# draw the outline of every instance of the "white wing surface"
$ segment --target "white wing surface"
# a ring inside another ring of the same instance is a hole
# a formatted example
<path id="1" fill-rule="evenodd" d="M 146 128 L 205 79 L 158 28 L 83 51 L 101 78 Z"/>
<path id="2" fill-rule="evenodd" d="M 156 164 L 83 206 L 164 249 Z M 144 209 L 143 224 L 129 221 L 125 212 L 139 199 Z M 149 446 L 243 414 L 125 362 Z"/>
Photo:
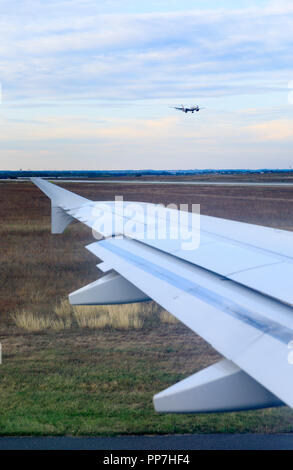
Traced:
<path id="1" fill-rule="evenodd" d="M 137 230 L 121 230 L 122 225 L 130 220 L 130 213 L 136 203 L 124 203 L 118 207 L 114 202 L 96 202 L 88 200 L 38 178 L 32 179 L 52 200 L 52 231 L 60 234 L 72 219 L 76 218 L 104 236 L 103 240 L 92 243 L 87 248 L 104 262 L 99 266 L 106 275 L 97 281 L 72 293 L 69 297 L 72 304 L 98 304 L 123 303 L 153 299 L 209 343 L 227 359 L 202 371 L 154 396 L 155 407 L 158 411 L 171 412 L 199 412 L 237 410 L 287 404 L 293 408 L 293 368 L 288 359 L 289 347 L 293 337 L 293 292 L 292 288 L 293 260 L 293 235 L 289 232 L 206 216 L 200 216 L 200 231 L 198 223 L 194 231 L 200 245 L 192 250 L 183 250 L 181 239 L 151 239 L 144 235 L 149 227 L 157 229 L 161 219 L 157 217 L 145 219 L 143 214 L 135 213 L 133 219 Z M 182 223 L 192 230 L 197 215 L 189 213 Z M 172 232 L 175 212 L 165 209 L 168 216 L 167 232 Z M 151 206 L 145 203 L 141 205 L 145 211 Z M 114 219 L 116 224 L 106 223 Z M 123 210 L 128 204 L 128 211 Z"/>

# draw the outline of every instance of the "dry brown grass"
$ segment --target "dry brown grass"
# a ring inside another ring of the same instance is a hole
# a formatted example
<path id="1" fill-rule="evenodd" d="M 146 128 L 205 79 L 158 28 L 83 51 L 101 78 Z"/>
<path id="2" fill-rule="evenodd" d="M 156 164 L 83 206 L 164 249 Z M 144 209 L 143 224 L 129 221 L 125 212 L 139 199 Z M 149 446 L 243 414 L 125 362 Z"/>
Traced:
<path id="1" fill-rule="evenodd" d="M 12 320 L 17 327 L 29 332 L 43 332 L 49 330 L 59 331 L 67 329 L 72 326 L 72 308 L 67 299 L 63 299 L 60 303 L 55 306 L 54 312 L 46 315 L 32 312 L 24 309 L 16 312 L 11 315 Z M 42 297 L 40 292 L 32 292 L 31 299 L 35 305 L 39 302 Z"/>
<path id="2" fill-rule="evenodd" d="M 176 319 L 154 302 L 138 303 L 118 305 L 86 306 L 71 306 L 67 298 L 60 301 L 55 307 L 52 313 L 45 315 L 39 315 L 26 310 L 19 311 L 12 315 L 12 319 L 16 326 L 27 331 L 35 332 L 49 330 L 61 331 L 75 325 L 81 328 L 98 329 L 109 328 L 119 330 L 141 329 L 160 322 L 165 323 L 177 323 Z M 36 293 L 35 300 L 39 298 L 38 293 Z"/>
<path id="3" fill-rule="evenodd" d="M 17 327 L 29 332 L 39 332 L 49 330 L 60 331 L 71 327 L 71 323 L 70 319 L 58 319 L 53 317 L 41 315 L 34 314 L 30 312 L 23 310 L 24 311 L 17 312 L 12 315 L 12 318 L 15 323 Z"/>
<path id="4" fill-rule="evenodd" d="M 71 306 L 67 298 L 60 301 L 55 307 L 53 313 L 45 315 L 38 315 L 26 310 L 19 311 L 11 316 L 16 326 L 27 331 L 35 332 L 49 330 L 59 331 L 70 327 L 76 325 L 81 328 L 98 329 L 108 328 L 120 330 L 141 329 L 150 325 L 161 323 L 167 323 L 174 324 L 179 321 L 154 302 L 137 303 L 118 305 L 84 306 Z M 37 301 L 40 298 L 37 292 L 33 300 Z"/>
<path id="5" fill-rule="evenodd" d="M 95 328 L 130 329 L 141 329 L 146 326 L 156 318 L 159 319 L 158 313 L 162 310 L 158 305 L 153 302 L 149 302 L 145 303 L 138 303 L 119 305 L 87 306 L 74 306 L 73 311 L 74 317 L 79 327 Z"/>
<path id="6" fill-rule="evenodd" d="M 64 298 L 66 299 L 62 299 L 59 304 L 56 305 L 54 309 L 54 313 L 59 317 L 64 318 L 70 318 L 73 313 L 73 309 L 71 305 L 68 300 L 68 299 Z"/>
<path id="7" fill-rule="evenodd" d="M 160 314 L 160 319 L 162 323 L 164 323 L 175 324 L 179 322 L 175 316 L 164 310 Z"/>
<path id="8" fill-rule="evenodd" d="M 81 311 L 79 312 L 75 312 L 75 318 L 77 323 L 80 328 L 87 328 L 94 329 L 98 328 L 101 329 L 105 328 L 109 326 L 109 318 L 107 315 L 103 314 L 97 314 L 93 312 L 91 313 L 86 313 Z"/>
<path id="9" fill-rule="evenodd" d="M 144 324 L 144 320 L 141 314 L 140 304 L 132 304 L 128 305 L 117 305 L 109 306 L 108 314 L 111 324 L 111 328 L 122 329 L 142 329 Z"/>
<path id="10" fill-rule="evenodd" d="M 74 317 L 79 327 L 84 328 L 102 328 L 123 329 L 127 330 L 132 329 L 143 329 L 143 319 L 141 319 L 138 312 L 133 312 L 131 308 L 126 308 L 130 306 L 120 306 L 120 309 L 116 309 L 112 306 L 102 307 L 74 307 Z"/>

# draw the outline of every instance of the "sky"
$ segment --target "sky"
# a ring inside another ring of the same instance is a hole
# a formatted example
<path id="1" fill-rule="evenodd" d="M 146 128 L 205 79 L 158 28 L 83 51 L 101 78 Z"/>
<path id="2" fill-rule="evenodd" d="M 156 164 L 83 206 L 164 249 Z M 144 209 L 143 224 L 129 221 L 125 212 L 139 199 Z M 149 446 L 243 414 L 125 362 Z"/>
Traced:
<path id="1" fill-rule="evenodd" d="M 2 98 L 0 106 L 0 169 L 56 170 L 238 168 L 293 168 L 293 66 L 292 62 L 293 38 L 293 2 L 285 0 L 139 0 L 2 0 L 0 4 L 0 80 L 2 87 Z M 186 114 L 171 108 L 183 104 L 187 106 L 197 104 L 205 108 L 198 113 Z"/>

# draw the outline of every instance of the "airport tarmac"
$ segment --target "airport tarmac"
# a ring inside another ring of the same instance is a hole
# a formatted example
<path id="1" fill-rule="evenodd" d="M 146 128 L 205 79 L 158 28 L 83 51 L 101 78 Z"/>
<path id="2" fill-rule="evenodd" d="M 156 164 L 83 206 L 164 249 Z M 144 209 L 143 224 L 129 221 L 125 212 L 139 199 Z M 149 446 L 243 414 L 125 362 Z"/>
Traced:
<path id="1" fill-rule="evenodd" d="M 107 437 L 70 437 L 66 436 L 50 437 L 4 437 L 0 438 L 0 450 L 166 450 L 276 450 L 293 450 L 293 434 L 196 434 L 194 435 L 131 436 Z"/>
<path id="2" fill-rule="evenodd" d="M 293 187 L 293 182 L 289 183 L 263 182 L 222 182 L 184 181 L 161 181 L 157 180 L 153 181 L 137 180 L 88 180 L 80 180 L 76 179 L 70 180 L 62 179 L 50 180 L 64 183 L 68 182 L 73 183 L 88 183 L 111 184 L 131 184 L 162 185 L 193 185 L 198 186 L 202 185 L 207 186 L 211 185 L 222 186 L 275 186 L 280 187 L 289 186 Z"/>
<path id="3" fill-rule="evenodd" d="M 152 185 L 183 185 L 206 186 L 232 186 L 237 187 L 241 186 L 272 187 L 293 187 L 293 182 L 243 182 L 239 181 L 231 182 L 205 181 L 177 181 L 143 180 L 136 179 L 134 180 L 122 180 L 118 179 L 110 180 L 102 180 L 80 179 L 70 179 L 48 178 L 44 178 L 44 179 L 55 182 L 66 183 L 85 183 L 108 184 L 131 184 L 135 185 L 139 184 Z M 31 178 L 25 178 L 11 179 L 8 178 L 4 179 L 0 179 L 1 182 L 11 182 L 9 181 L 18 182 L 29 181 Z"/>

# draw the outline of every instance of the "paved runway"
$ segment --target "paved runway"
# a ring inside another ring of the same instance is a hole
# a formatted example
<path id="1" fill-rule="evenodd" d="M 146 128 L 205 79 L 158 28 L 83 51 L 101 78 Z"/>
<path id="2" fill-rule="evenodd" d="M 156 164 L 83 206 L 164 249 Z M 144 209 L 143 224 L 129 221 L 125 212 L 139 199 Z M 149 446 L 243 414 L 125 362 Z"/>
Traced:
<path id="1" fill-rule="evenodd" d="M 113 180 L 102 180 L 80 179 L 64 179 L 44 178 L 50 181 L 64 183 L 84 183 L 107 184 L 129 184 L 164 185 L 193 185 L 198 186 L 202 185 L 207 186 L 214 186 L 212 185 L 221 186 L 233 186 L 237 187 L 242 186 L 254 186 L 261 187 L 265 186 L 274 187 L 293 187 L 293 182 L 232 182 L 204 181 L 162 181 L 158 180 L 150 181 L 141 180 L 137 179 L 133 180 L 121 180 L 117 179 Z M 23 178 L 18 178 L 18 180 L 12 179 L 0 179 L 0 181 L 6 182 L 9 181 L 18 182 L 27 181 L 30 179 L 25 177 Z"/>
<path id="2" fill-rule="evenodd" d="M 68 182 L 73 183 L 79 183 L 114 184 L 126 184 L 167 185 L 203 185 L 232 186 L 236 187 L 241 186 L 262 186 L 293 187 L 293 182 L 235 182 L 228 182 L 196 181 L 161 181 L 157 180 L 153 181 L 137 180 L 118 180 L 120 179 L 112 180 L 92 180 L 88 179 L 82 180 L 74 179 L 70 180 L 62 179 L 50 179 L 50 181 L 64 183 Z"/>
<path id="3" fill-rule="evenodd" d="M 155 436 L 139 436 L 103 437 L 37 437 L 6 437 L 0 438 L 0 450 L 293 450 L 293 434 L 197 434 L 195 435 L 177 435 Z"/>

